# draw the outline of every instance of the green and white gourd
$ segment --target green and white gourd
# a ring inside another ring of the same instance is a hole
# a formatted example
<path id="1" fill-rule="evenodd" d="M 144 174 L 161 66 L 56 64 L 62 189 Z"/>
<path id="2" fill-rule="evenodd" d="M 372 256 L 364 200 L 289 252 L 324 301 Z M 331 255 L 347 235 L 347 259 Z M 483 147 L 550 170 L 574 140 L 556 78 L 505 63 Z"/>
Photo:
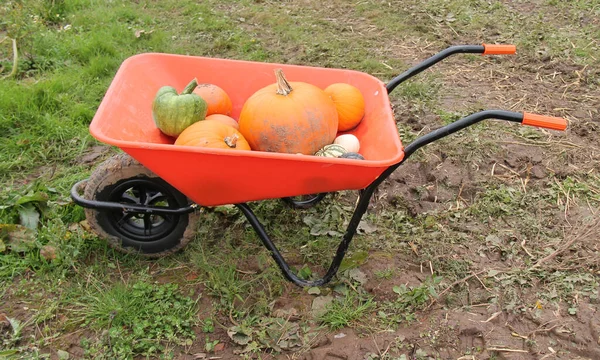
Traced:
<path id="1" fill-rule="evenodd" d="M 342 155 L 348 151 L 342 146 L 337 144 L 329 144 L 327 145 L 326 145 L 315 153 L 315 156 L 319 156 L 336 158 L 341 156 Z"/>

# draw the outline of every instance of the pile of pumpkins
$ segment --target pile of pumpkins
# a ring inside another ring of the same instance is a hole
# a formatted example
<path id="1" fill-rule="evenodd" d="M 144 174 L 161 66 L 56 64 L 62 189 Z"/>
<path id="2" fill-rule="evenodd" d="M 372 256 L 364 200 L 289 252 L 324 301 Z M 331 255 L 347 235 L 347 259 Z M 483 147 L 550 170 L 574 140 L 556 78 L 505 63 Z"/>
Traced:
<path id="1" fill-rule="evenodd" d="M 179 94 L 172 86 L 162 86 L 156 94 L 152 104 L 152 112 L 154 123 L 161 132 L 175 139 L 174 145 L 179 145 L 238 150 L 248 150 L 358 159 L 365 159 L 358 152 L 360 148 L 359 140 L 353 134 L 344 134 L 336 137 L 338 132 L 354 129 L 362 120 L 365 112 L 365 102 L 360 90 L 348 83 L 334 83 L 323 89 L 306 82 L 288 82 L 282 70 L 275 69 L 275 82 L 257 91 L 245 101 L 238 120 L 231 117 L 232 109 L 232 101 L 226 92 L 217 85 L 208 83 L 199 84 L 195 78 Z"/>

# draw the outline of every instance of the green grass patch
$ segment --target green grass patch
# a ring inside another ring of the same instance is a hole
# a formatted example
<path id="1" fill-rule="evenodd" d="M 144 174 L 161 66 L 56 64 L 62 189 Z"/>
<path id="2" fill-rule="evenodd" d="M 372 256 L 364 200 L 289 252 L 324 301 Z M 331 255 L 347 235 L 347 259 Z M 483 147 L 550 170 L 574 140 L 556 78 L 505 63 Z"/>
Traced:
<path id="1" fill-rule="evenodd" d="M 149 356 L 168 353 L 170 348 L 177 345 L 191 345 L 195 339 L 193 328 L 196 324 L 196 301 L 183 293 L 176 284 L 154 284 L 143 281 L 138 281 L 131 284 L 118 283 L 111 285 L 95 283 L 83 290 L 84 294 L 78 299 L 72 312 L 74 316 L 81 319 L 81 325 L 98 331 L 107 330 L 107 334 L 99 343 L 88 343 L 90 354 L 102 354 L 107 358 L 133 358 L 138 355 Z"/>

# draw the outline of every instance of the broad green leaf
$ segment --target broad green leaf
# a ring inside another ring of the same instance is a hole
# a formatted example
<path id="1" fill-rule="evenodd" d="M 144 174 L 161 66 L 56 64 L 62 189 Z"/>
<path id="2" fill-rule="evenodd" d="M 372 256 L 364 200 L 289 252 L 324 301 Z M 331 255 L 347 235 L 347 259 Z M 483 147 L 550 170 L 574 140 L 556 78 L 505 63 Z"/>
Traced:
<path id="1" fill-rule="evenodd" d="M 36 192 L 36 193 L 25 195 L 20 197 L 15 203 L 15 205 L 19 205 L 28 203 L 37 202 L 43 203 L 47 201 L 48 199 L 48 195 L 42 192 Z"/>

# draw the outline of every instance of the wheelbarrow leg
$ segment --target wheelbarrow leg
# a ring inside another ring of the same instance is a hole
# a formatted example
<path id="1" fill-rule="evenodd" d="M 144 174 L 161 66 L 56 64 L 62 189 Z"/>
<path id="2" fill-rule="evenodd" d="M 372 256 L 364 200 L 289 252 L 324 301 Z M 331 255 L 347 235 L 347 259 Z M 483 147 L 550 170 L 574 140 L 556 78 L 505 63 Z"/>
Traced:
<path id="1" fill-rule="evenodd" d="M 323 278 L 312 281 L 301 279 L 292 272 L 288 264 L 266 232 L 264 228 L 256 216 L 248 205 L 244 203 L 236 205 L 246 217 L 252 226 L 264 245 L 271 253 L 271 255 L 287 279 L 297 285 L 302 287 L 321 286 L 330 282 L 332 278 L 336 275 L 353 237 L 355 234 L 359 223 L 369 204 L 370 199 L 379 182 L 377 181 L 360 191 L 359 200 L 345 233 L 339 245 L 327 272 Z"/>

